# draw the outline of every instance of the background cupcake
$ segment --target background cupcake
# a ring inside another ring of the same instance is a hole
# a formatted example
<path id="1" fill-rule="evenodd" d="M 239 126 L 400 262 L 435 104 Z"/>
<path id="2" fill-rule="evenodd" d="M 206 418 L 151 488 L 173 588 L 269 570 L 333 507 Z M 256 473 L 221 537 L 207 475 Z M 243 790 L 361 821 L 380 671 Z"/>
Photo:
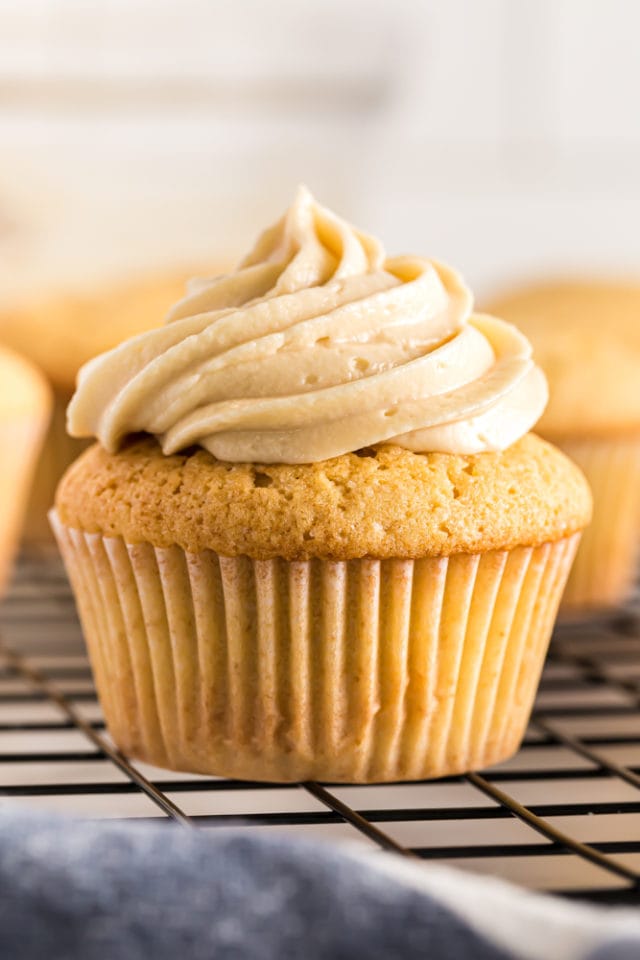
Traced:
<path id="1" fill-rule="evenodd" d="M 584 537 L 562 601 L 566 611 L 613 606 L 627 599 L 636 577 L 640 526 L 640 284 L 628 282 L 558 281 L 521 288 L 490 303 L 489 309 L 519 326 L 531 342 L 550 383 L 550 402 L 538 425 L 541 434 L 559 445 L 584 469 L 594 494 L 594 518 Z"/>
<path id="2" fill-rule="evenodd" d="M 453 270 L 421 258 L 388 259 L 379 243 L 323 209 L 302 189 L 288 213 L 262 237 L 233 274 L 195 284 L 164 327 L 133 339 L 85 365 L 68 415 L 72 433 L 101 440 L 69 469 L 58 490 L 52 521 L 74 587 L 110 732 L 123 751 L 160 765 L 236 777 L 281 780 L 325 779 L 366 782 L 440 776 L 493 763 L 515 751 L 524 732 L 560 596 L 581 529 L 589 519 L 590 497 L 582 473 L 559 451 L 527 432 L 545 407 L 546 384 L 523 335 L 497 319 L 472 315 L 470 293 Z"/>
<path id="3" fill-rule="evenodd" d="M 47 426 L 51 404 L 50 392 L 44 379 L 37 369 L 21 357 L 5 348 L 0 348 L 0 453 L 0 594 L 4 590 L 10 571 L 12 559 L 18 542 L 27 496 L 41 443 Z"/>

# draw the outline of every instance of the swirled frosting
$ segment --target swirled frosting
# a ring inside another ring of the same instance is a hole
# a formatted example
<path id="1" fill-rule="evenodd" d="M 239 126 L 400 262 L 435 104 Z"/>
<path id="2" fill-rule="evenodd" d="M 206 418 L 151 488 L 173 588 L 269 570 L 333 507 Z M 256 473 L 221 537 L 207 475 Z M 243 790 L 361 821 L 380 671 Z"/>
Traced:
<path id="1" fill-rule="evenodd" d="M 306 188 L 300 188 L 291 207 L 275 225 L 265 231 L 234 273 L 190 282 L 187 296 L 175 305 L 163 326 L 133 338 L 84 365 L 79 375 L 77 390 L 68 410 L 68 428 L 73 436 L 96 436 L 107 450 L 115 453 L 125 436 L 141 431 L 156 435 L 166 455 L 199 444 L 221 460 L 272 463 L 315 462 L 377 444 L 392 443 L 420 452 L 475 453 L 505 449 L 527 432 L 539 418 L 547 401 L 546 380 L 532 359 L 530 343 L 513 326 L 492 317 L 472 314 L 472 296 L 457 273 L 436 261 L 410 256 L 387 258 L 381 244 L 316 203 Z"/>

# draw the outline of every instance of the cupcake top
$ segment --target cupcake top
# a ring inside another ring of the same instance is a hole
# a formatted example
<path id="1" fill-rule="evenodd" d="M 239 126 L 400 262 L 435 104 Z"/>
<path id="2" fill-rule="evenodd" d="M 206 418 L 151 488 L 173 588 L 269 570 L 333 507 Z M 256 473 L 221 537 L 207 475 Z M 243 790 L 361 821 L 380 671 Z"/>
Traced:
<path id="1" fill-rule="evenodd" d="M 58 294 L 3 310 L 0 320 L 0 341 L 27 357 L 40 367 L 57 388 L 70 392 L 74 389 L 77 372 L 86 361 L 97 354 L 114 347 L 124 339 L 157 326 L 172 303 L 183 294 L 186 276 L 181 273 L 167 276 L 155 275 L 115 284 L 109 288 L 92 293 Z"/>
<path id="2" fill-rule="evenodd" d="M 441 263 L 418 257 L 387 258 L 381 244 L 317 204 L 306 189 L 301 187 L 290 210 L 259 239 L 234 273 L 192 282 L 187 296 L 172 309 L 165 325 L 136 337 L 89 362 L 80 372 L 77 391 L 68 410 L 68 429 L 73 436 L 96 436 L 107 451 L 116 452 L 129 435 L 143 432 L 156 437 L 165 456 L 198 445 L 222 461 L 273 464 L 313 464 L 385 442 L 410 451 L 466 455 L 506 449 L 530 430 L 544 409 L 548 392 L 543 374 L 533 362 L 529 342 L 513 326 L 491 317 L 472 314 L 472 297 L 459 276 Z"/>
<path id="3" fill-rule="evenodd" d="M 518 326 L 534 345 L 536 357 L 548 378 L 550 386 L 550 402 L 538 426 L 541 433 L 553 439 L 591 435 L 606 435 L 640 430 L 640 283 L 620 282 L 558 280 L 523 287 L 490 302 L 489 308 Z"/>
<path id="4" fill-rule="evenodd" d="M 418 454 L 390 443 L 308 465 L 231 463 L 220 461 L 199 447 L 166 457 L 152 437 L 132 438 L 114 457 L 96 443 L 68 469 L 56 493 L 56 510 L 64 525 L 108 536 L 121 536 L 129 543 L 151 542 L 156 547 L 180 546 L 193 554 L 209 548 L 222 556 L 246 555 L 258 560 L 280 558 L 292 561 L 313 558 L 337 561 L 361 558 L 415 558 L 510 549 L 517 546 L 536 546 L 566 537 L 583 528 L 590 521 L 591 501 L 588 486 L 579 468 L 558 449 L 530 433 L 502 452 L 489 455 Z"/>

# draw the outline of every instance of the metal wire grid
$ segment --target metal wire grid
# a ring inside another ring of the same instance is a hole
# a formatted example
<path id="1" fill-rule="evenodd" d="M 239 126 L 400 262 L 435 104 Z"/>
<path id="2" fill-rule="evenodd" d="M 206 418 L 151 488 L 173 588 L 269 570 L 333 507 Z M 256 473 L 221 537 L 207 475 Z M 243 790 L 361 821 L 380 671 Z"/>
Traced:
<path id="1" fill-rule="evenodd" d="M 158 818 L 208 830 L 227 825 L 250 831 L 281 831 L 328 840 L 360 840 L 398 853 L 510 879 L 530 887 L 606 901 L 637 901 L 640 887 L 640 610 L 632 604 L 615 618 L 557 631 L 531 723 L 523 748 L 513 760 L 485 772 L 433 782 L 366 786 L 304 784 L 274 785 L 181 774 L 127 761 L 111 744 L 103 724 L 69 589 L 60 563 L 51 553 L 22 560 L 11 593 L 0 612 L 4 641 L 0 649 L 0 802 L 80 814 L 92 818 Z"/>

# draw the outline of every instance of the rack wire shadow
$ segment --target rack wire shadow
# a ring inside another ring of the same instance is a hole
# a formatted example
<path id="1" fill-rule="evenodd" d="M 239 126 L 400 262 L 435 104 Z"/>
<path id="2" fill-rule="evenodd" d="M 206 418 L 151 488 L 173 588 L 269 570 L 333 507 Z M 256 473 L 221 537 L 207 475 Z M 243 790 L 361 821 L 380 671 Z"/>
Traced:
<path id="1" fill-rule="evenodd" d="M 48 551 L 21 559 L 11 592 L 0 612 L 3 638 L 0 648 L 0 802 L 76 813 L 89 818 L 162 818 L 190 828 L 213 829 L 227 825 L 250 831 L 282 830 L 326 840 L 359 839 L 377 848 L 513 880 L 530 887 L 606 902 L 637 902 L 640 890 L 640 608 L 633 604 L 608 619 L 557 629 L 528 734 L 517 757 L 490 770 L 433 782 L 375 785 L 267 784 L 175 773 L 128 761 L 112 744 L 104 727 L 67 582 L 59 560 Z"/>

